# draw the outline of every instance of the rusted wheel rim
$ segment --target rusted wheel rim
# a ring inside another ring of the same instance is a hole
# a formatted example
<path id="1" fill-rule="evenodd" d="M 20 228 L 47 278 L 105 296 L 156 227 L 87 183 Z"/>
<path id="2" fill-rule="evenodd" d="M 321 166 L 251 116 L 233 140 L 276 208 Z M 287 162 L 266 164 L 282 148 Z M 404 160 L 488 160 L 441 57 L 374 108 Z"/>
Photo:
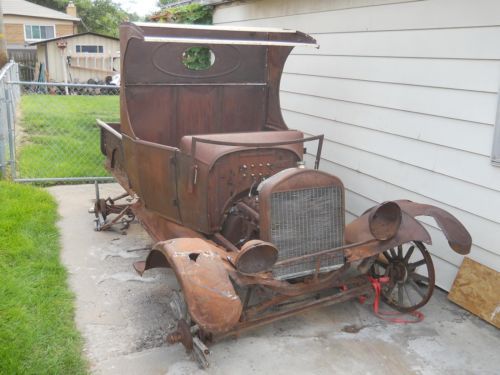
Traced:
<path id="1" fill-rule="evenodd" d="M 371 271 L 374 277 L 389 276 L 390 282 L 383 285 L 381 295 L 384 302 L 399 311 L 404 312 L 410 312 L 422 307 L 428 302 L 432 295 L 435 284 L 435 273 L 433 263 L 430 255 L 422 242 L 414 242 L 398 246 L 396 249 L 391 249 L 383 253 L 381 258 L 377 259 Z"/>

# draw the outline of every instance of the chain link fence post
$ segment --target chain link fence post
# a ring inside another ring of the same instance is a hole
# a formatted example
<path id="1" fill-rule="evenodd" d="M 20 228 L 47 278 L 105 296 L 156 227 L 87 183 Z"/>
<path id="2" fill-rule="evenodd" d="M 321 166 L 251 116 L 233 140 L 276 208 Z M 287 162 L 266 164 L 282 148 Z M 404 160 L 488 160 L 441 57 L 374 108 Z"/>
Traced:
<path id="1" fill-rule="evenodd" d="M 15 137 L 15 104 L 11 94 L 12 89 L 12 85 L 8 84 L 4 84 L 5 102 L 6 115 L 7 123 L 7 129 L 9 149 L 9 159 L 11 174 L 11 179 L 16 180 L 16 165 L 15 150 L 16 146 Z"/>
<path id="2" fill-rule="evenodd" d="M 13 79 L 18 79 L 18 68 L 17 64 L 10 60 L 0 71 L 0 178 L 6 179 L 7 175 L 7 166 L 9 163 L 6 158 L 8 153 L 10 156 L 10 147 L 8 151 L 7 148 L 10 143 L 9 121 L 11 121 L 11 117 L 9 116 L 7 99 L 5 95 L 7 88 L 7 82 Z"/>
<path id="3" fill-rule="evenodd" d="M 6 175 L 6 152 L 7 154 L 6 147 L 6 119 L 5 102 L 5 98 L 3 97 L 4 89 L 5 85 L 3 79 L 0 82 L 0 179 L 4 179 Z"/>

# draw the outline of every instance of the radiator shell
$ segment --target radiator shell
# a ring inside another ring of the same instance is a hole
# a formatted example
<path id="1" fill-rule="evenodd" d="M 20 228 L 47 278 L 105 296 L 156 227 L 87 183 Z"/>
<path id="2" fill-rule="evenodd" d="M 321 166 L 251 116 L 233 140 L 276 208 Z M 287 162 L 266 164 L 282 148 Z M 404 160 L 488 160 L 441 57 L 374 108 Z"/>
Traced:
<path id="1" fill-rule="evenodd" d="M 263 183 L 259 188 L 261 238 L 266 241 L 272 242 L 279 250 L 278 262 L 284 260 L 342 246 L 344 242 L 345 215 L 344 198 L 344 188 L 342 182 L 336 177 L 320 171 L 294 168 L 279 173 Z M 273 268 L 273 276 L 278 279 L 292 279 L 314 273 L 318 267 L 320 272 L 326 272 L 337 268 L 344 264 L 344 253 L 341 251 L 322 257 L 319 266 L 316 259 L 308 259 L 298 263 Z"/>

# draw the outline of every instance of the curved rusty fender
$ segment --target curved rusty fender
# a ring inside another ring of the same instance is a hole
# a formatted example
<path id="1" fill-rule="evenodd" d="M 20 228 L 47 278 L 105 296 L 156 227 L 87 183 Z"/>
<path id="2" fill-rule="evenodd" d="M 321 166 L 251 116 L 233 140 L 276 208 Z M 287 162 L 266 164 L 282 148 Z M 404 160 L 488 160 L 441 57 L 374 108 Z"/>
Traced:
<path id="1" fill-rule="evenodd" d="M 205 331 L 217 334 L 226 332 L 238 322 L 242 312 L 242 304 L 234 289 L 217 248 L 206 241 L 198 238 L 178 238 L 157 243 L 153 250 L 163 254 L 174 271 L 181 286 L 191 318 Z"/>
<path id="2" fill-rule="evenodd" d="M 402 220 L 401 225 L 396 236 L 386 241 L 378 241 L 345 251 L 346 256 L 348 261 L 353 261 L 370 256 L 411 241 L 420 241 L 428 244 L 432 243 L 430 235 L 420 222 L 415 219 L 416 216 L 430 216 L 434 218 L 446 237 L 452 249 L 458 253 L 464 255 L 469 253 L 472 241 L 469 233 L 463 225 L 451 214 L 437 207 L 413 202 L 406 200 L 393 201 L 398 204 L 402 211 Z M 345 239 L 346 243 L 355 243 L 374 239 L 370 232 L 368 220 L 370 213 L 379 206 L 375 206 L 368 210 L 361 216 L 346 226 L 345 235 Z"/>
<path id="3" fill-rule="evenodd" d="M 414 217 L 419 216 L 432 216 L 446 237 L 451 248 L 456 252 L 462 255 L 466 255 L 470 252 L 472 241 L 471 235 L 460 221 L 448 212 L 435 206 L 417 203 L 407 200 L 397 200 L 396 202 L 401 208 L 405 212 Z"/>

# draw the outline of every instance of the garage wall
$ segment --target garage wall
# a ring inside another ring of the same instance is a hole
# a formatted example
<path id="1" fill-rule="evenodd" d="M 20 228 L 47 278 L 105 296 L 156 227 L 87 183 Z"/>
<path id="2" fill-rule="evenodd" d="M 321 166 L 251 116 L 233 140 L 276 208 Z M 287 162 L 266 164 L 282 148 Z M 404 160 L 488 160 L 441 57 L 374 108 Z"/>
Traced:
<path id="1" fill-rule="evenodd" d="M 326 134 L 321 168 L 340 177 L 346 185 L 347 220 L 352 220 L 370 206 L 385 200 L 405 198 L 442 207 L 457 216 L 470 229 L 474 244 L 470 257 L 500 272 L 500 168 L 492 165 L 490 159 L 497 108 L 500 66 L 500 2 L 496 0 L 436 0 L 414 1 L 335 0 L 331 1 L 267 0 L 232 3 L 217 7 L 213 23 L 238 25 L 286 27 L 307 32 L 317 39 L 321 49 L 296 48 L 286 64 L 281 87 L 281 103 L 287 124 L 308 134 Z M 430 247 L 436 265 L 438 286 L 449 290 L 463 258 L 450 250 L 445 239 L 433 220 L 424 219 L 425 225 L 433 237 L 434 245 Z"/>
<path id="2" fill-rule="evenodd" d="M 68 68 L 69 79 L 75 82 L 86 83 L 89 79 L 100 80 L 104 80 L 106 76 L 114 74 L 109 70 L 111 58 L 118 57 L 120 48 L 118 40 L 90 34 L 83 34 L 83 35 L 72 37 L 65 39 L 67 43 L 67 47 L 64 52 L 66 56 L 71 56 L 72 65 Z M 48 66 L 48 79 L 58 82 L 64 82 L 64 72 L 59 48 L 57 46 L 57 41 L 47 42 Z M 103 53 L 76 53 L 76 45 L 98 45 L 103 46 Z M 86 66 L 91 69 L 86 69 L 78 68 L 78 66 Z M 39 49 L 43 46 L 39 44 Z M 120 59 L 116 59 L 117 64 Z"/>

